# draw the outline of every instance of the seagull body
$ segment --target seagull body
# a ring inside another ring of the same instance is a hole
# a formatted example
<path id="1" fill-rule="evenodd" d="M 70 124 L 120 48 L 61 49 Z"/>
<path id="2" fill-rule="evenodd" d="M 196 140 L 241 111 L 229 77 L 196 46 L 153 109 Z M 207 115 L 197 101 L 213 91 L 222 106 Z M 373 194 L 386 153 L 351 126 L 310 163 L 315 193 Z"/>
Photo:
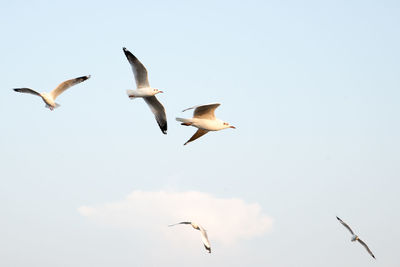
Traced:
<path id="1" fill-rule="evenodd" d="M 163 93 L 163 91 L 158 90 L 160 89 L 150 87 L 147 71 L 143 64 L 127 49 L 124 47 L 123 49 L 124 53 L 128 60 L 131 66 L 134 73 L 137 89 L 135 90 L 127 90 L 128 97 L 131 99 L 139 98 L 143 98 L 150 108 L 153 113 L 160 128 L 165 135 L 167 132 L 167 121 L 164 107 L 158 100 L 155 95 L 159 93 Z"/>
<path id="2" fill-rule="evenodd" d="M 194 109 L 193 118 L 186 119 L 182 118 L 176 118 L 177 121 L 181 122 L 181 125 L 188 126 L 192 126 L 198 128 L 197 132 L 187 141 L 184 145 L 195 140 L 210 131 L 218 131 L 223 129 L 230 128 L 237 129 L 233 126 L 229 125 L 229 123 L 223 121 L 215 117 L 214 110 L 221 104 L 217 103 L 215 104 L 211 104 L 192 107 L 184 110 L 182 112 L 192 109 Z"/>
<path id="3" fill-rule="evenodd" d="M 201 226 L 192 222 L 180 222 L 175 224 L 169 225 L 170 227 L 173 226 L 180 224 L 189 224 L 195 229 L 200 231 L 201 235 L 202 241 L 206 250 L 210 253 L 211 253 L 211 249 L 210 242 L 209 242 L 206 230 Z"/>
<path id="4" fill-rule="evenodd" d="M 27 93 L 35 95 L 40 96 L 45 103 L 47 108 L 51 110 L 60 106 L 60 105 L 55 102 L 55 99 L 62 93 L 69 88 L 90 78 L 92 76 L 88 75 L 65 81 L 58 85 L 55 89 L 48 93 L 46 92 L 40 93 L 32 89 L 28 88 L 17 88 L 13 89 L 14 91 L 22 93 Z"/>
<path id="5" fill-rule="evenodd" d="M 200 119 L 195 117 L 190 119 L 185 119 L 184 123 L 182 125 L 188 126 L 192 126 L 197 128 L 209 131 L 217 131 L 228 128 L 232 128 L 230 126 L 228 127 L 227 128 L 225 124 L 224 126 L 224 121 L 223 121 L 219 119 L 209 120 L 211 119 Z M 186 125 L 189 124 L 191 125 Z"/>
<path id="6" fill-rule="evenodd" d="M 156 95 L 157 93 L 161 93 L 163 92 L 156 89 L 148 87 L 146 88 L 141 88 L 137 90 L 127 90 L 128 97 L 131 99 L 137 98 L 141 98 L 150 97 Z"/>
<path id="7" fill-rule="evenodd" d="M 373 258 L 375 259 L 375 257 L 374 255 L 365 242 L 364 242 L 355 234 L 354 233 L 352 229 L 350 228 L 348 224 L 347 224 L 338 217 L 336 215 L 337 221 L 338 219 L 340 223 L 349 230 L 352 235 L 351 241 L 353 242 L 358 241 L 361 245 L 365 246 L 364 247 Z"/>

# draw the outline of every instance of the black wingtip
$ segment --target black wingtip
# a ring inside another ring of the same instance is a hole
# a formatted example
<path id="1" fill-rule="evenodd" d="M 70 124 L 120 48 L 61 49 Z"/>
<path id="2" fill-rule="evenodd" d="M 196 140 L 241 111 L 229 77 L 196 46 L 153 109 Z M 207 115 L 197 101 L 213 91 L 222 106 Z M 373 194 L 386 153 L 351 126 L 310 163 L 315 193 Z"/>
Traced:
<path id="1" fill-rule="evenodd" d="M 159 124 L 160 129 L 165 136 L 167 134 L 167 130 L 166 126 L 164 127 L 160 125 Z"/>
<path id="2" fill-rule="evenodd" d="M 90 75 L 85 75 L 87 76 L 82 76 L 75 79 L 77 79 L 83 81 L 84 81 L 90 78 L 92 76 Z"/>
<path id="3" fill-rule="evenodd" d="M 123 50 L 125 54 L 133 54 L 125 47 L 123 47 Z"/>
<path id="4" fill-rule="evenodd" d="M 166 135 L 167 133 L 167 123 L 161 124 L 157 121 L 158 124 L 160 129 L 162 132 L 162 133 Z"/>
<path id="5" fill-rule="evenodd" d="M 160 126 L 160 128 L 162 132 L 162 133 L 166 135 L 167 133 L 167 125 L 166 124 L 162 126 Z"/>
<path id="6" fill-rule="evenodd" d="M 128 60 L 130 59 L 128 58 L 134 59 L 132 60 L 137 60 L 137 59 L 127 48 L 123 47 L 123 51 Z"/>

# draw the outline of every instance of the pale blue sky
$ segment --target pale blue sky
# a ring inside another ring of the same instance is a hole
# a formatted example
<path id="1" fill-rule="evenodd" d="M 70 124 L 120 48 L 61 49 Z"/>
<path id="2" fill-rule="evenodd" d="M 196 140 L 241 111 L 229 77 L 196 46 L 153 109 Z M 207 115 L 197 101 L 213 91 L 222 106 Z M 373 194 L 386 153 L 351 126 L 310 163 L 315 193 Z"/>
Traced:
<path id="1" fill-rule="evenodd" d="M 400 237 L 399 157 L 400 145 L 399 103 L 400 97 L 400 4 L 395 1 L 173 1 L 49 1 L 1 1 L 0 6 L 1 59 L 0 120 L 3 126 L 0 135 L 0 211 L 0 266 L 188 266 L 273 266 L 277 267 L 318 266 L 399 266 L 397 241 Z M 115 227 L 86 218 L 77 211 L 80 206 L 97 206 L 121 201 L 134 190 L 153 192 L 162 190 L 203 192 L 220 199 L 238 198 L 247 203 L 258 203 L 264 214 L 273 220 L 273 228 L 266 233 L 229 245 L 211 240 L 214 252 L 208 256 L 200 245 L 183 244 L 178 248 L 168 239 L 142 229 Z M 166 107 L 169 126 L 168 136 L 162 135 L 152 115 L 142 100 L 129 101 L 124 90 L 134 87 L 133 74 L 121 49 L 124 45 L 147 66 L 151 85 L 166 92 L 158 98 Z M 194 128 L 180 126 L 174 119 L 186 107 L 220 101 L 216 116 L 238 127 L 209 134 L 184 147 L 183 143 L 195 132 Z M 28 87 L 43 91 L 50 90 L 64 80 L 89 74 L 93 77 L 59 96 L 60 108 L 51 113 L 39 98 L 15 93 L 11 88 Z M 350 235 L 335 219 L 336 214 L 349 223 L 369 245 L 377 257 L 376 262 L 358 245 L 350 242 Z"/>

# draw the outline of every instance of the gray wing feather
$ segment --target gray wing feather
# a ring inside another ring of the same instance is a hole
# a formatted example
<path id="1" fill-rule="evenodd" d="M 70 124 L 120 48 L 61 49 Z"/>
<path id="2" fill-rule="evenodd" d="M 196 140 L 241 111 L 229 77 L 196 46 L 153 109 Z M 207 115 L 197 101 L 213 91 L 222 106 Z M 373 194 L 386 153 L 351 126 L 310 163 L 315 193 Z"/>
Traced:
<path id="1" fill-rule="evenodd" d="M 217 107 L 221 105 L 218 103 L 216 103 L 214 104 L 200 105 L 185 109 L 185 110 L 181 111 L 184 112 L 188 110 L 195 109 L 194 114 L 193 112 L 193 117 L 197 118 L 208 119 L 215 119 L 215 115 L 214 112 Z"/>
<path id="2" fill-rule="evenodd" d="M 211 248 L 210 243 L 208 239 L 207 233 L 205 229 L 203 227 L 199 226 L 201 234 L 203 245 L 204 243 L 204 246 L 209 253 L 211 253 Z"/>
<path id="3" fill-rule="evenodd" d="M 339 220 L 341 224 L 347 228 L 350 232 L 353 236 L 354 234 L 354 233 L 350 227 L 343 221 L 338 217 L 336 215 L 337 220 Z"/>
<path id="4" fill-rule="evenodd" d="M 55 99 L 62 93 L 69 88 L 86 80 L 90 78 L 91 77 L 89 74 L 88 76 L 84 76 L 68 80 L 61 83 L 53 90 L 50 93 L 54 100 Z"/>
<path id="5" fill-rule="evenodd" d="M 188 143 L 193 141 L 199 138 L 209 132 L 207 131 L 209 130 L 199 129 L 195 132 L 195 133 L 184 145 L 188 144 Z"/>
<path id="6" fill-rule="evenodd" d="M 195 109 L 193 116 L 193 117 L 198 118 L 207 119 L 211 119 L 211 120 L 215 119 L 215 115 L 214 112 L 217 107 L 221 105 L 217 103 L 218 104 L 213 104 L 200 106 L 196 108 Z"/>
<path id="7" fill-rule="evenodd" d="M 41 94 L 36 91 L 32 89 L 28 88 L 17 88 L 13 89 L 14 91 L 22 93 L 27 93 L 35 95 L 40 96 L 40 95 Z"/>
<path id="8" fill-rule="evenodd" d="M 123 49 L 124 53 L 128 60 L 132 68 L 135 78 L 137 86 L 137 88 L 150 87 L 148 79 L 148 75 L 147 71 L 145 67 L 129 50 L 124 47 Z"/>
<path id="9" fill-rule="evenodd" d="M 165 110 L 163 106 L 157 99 L 155 96 L 150 96 L 152 97 L 147 97 L 143 98 L 150 108 L 153 113 L 160 128 L 163 133 L 166 134 L 167 132 L 167 120 Z"/>
<path id="10" fill-rule="evenodd" d="M 196 106 L 192 106 L 194 107 L 187 108 L 181 111 L 184 112 L 188 110 L 194 109 L 202 105 L 198 105 Z"/>
<path id="11" fill-rule="evenodd" d="M 167 226 L 169 226 L 169 227 L 181 224 L 191 224 L 191 222 L 180 222 L 178 223 L 173 224 Z"/>
<path id="12" fill-rule="evenodd" d="M 360 239 L 359 238 L 357 239 L 359 243 L 363 245 L 370 255 L 374 258 L 375 258 L 375 257 L 372 252 L 366 244 L 367 243 L 365 243 Z"/>

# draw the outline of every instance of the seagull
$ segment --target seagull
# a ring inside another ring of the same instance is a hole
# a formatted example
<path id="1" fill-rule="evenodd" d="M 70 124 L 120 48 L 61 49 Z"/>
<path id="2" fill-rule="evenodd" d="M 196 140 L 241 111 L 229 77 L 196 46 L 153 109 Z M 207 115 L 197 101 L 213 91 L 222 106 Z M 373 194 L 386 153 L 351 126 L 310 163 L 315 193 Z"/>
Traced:
<path id="1" fill-rule="evenodd" d="M 192 222 L 180 222 L 175 224 L 169 225 L 169 227 L 174 226 L 180 224 L 189 224 L 195 229 L 200 231 L 201 233 L 201 235 L 202 241 L 206 250 L 210 253 L 211 253 L 211 249 L 210 242 L 209 242 L 206 230 L 201 226 Z"/>
<path id="2" fill-rule="evenodd" d="M 42 99 L 46 104 L 46 108 L 50 108 L 48 109 L 53 110 L 61 105 L 55 102 L 55 99 L 62 93 L 67 89 L 88 79 L 92 76 L 88 75 L 88 76 L 84 76 L 72 79 L 65 81 L 60 84 L 53 90 L 49 93 L 44 92 L 40 93 L 32 89 L 28 88 L 17 88 L 13 89 L 14 91 L 22 93 L 27 93 L 35 95 L 40 96 Z"/>
<path id="3" fill-rule="evenodd" d="M 354 233 L 350 227 L 343 221 L 338 217 L 336 215 L 337 221 L 338 219 L 340 223 L 349 230 L 352 235 L 353 235 L 351 239 L 352 242 L 357 241 L 362 245 L 363 245 L 370 255 L 375 259 L 375 257 L 369 248 L 366 243 L 365 243 L 356 235 Z"/>
<path id="4" fill-rule="evenodd" d="M 163 106 L 157 99 L 155 95 L 159 93 L 164 93 L 160 90 L 155 88 L 150 87 L 148 79 L 148 75 L 147 71 L 145 67 L 129 50 L 124 47 L 123 46 L 123 50 L 132 68 L 135 77 L 137 88 L 136 90 L 127 90 L 128 97 L 131 99 L 139 98 L 139 97 L 143 98 L 150 108 L 153 113 L 160 128 L 163 134 L 167 134 L 167 122 L 165 110 Z"/>
<path id="5" fill-rule="evenodd" d="M 199 129 L 196 132 L 184 145 L 189 143 L 204 135 L 210 131 L 218 131 L 223 129 L 230 128 L 237 129 L 228 123 L 216 118 L 214 112 L 216 108 L 221 105 L 218 103 L 214 103 L 216 104 L 211 104 L 195 106 L 184 110 L 182 112 L 192 109 L 194 109 L 193 118 L 189 119 L 180 118 L 176 118 L 177 121 L 182 122 L 181 125 L 188 126 L 193 126 Z"/>

